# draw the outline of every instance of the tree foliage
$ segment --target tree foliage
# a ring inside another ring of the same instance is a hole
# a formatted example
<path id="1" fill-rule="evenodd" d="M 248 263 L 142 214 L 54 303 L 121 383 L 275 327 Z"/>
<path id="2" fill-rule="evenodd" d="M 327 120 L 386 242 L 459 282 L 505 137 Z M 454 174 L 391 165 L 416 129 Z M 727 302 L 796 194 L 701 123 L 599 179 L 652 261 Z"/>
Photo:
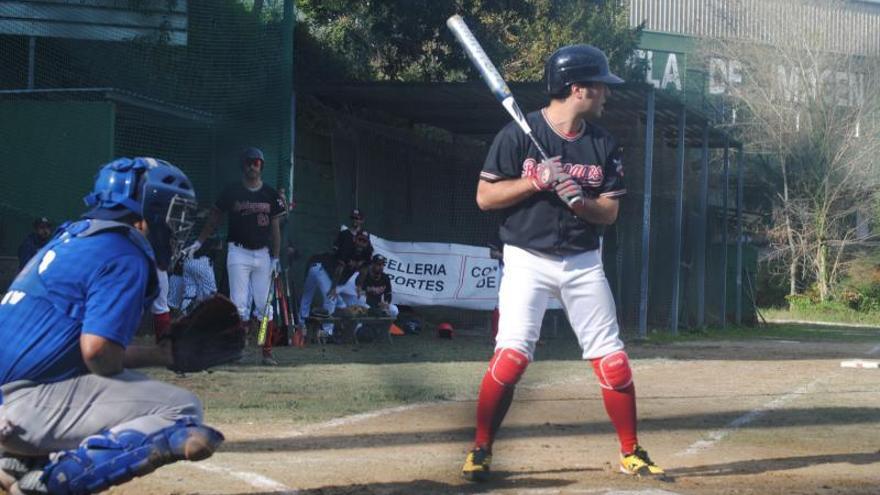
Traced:
<path id="1" fill-rule="evenodd" d="M 474 0 L 435 1 L 427 0 L 297 0 L 298 17 L 297 34 L 297 76 L 339 80 L 460 81 L 477 76 L 445 25 L 446 18 L 456 13 L 463 16 L 501 72 L 509 81 L 536 81 L 541 79 L 544 59 L 558 47 L 574 43 L 591 43 L 605 50 L 615 70 L 627 74 L 627 62 L 637 45 L 641 30 L 629 28 L 627 6 L 615 0 L 510 0 L 506 1 Z"/>
<path id="2" fill-rule="evenodd" d="M 827 32 L 820 26 L 807 26 L 790 23 L 781 11 L 776 17 L 763 20 L 776 34 L 772 44 L 759 44 L 732 39 L 708 41 L 702 45 L 705 57 L 735 62 L 741 69 L 742 83 L 731 87 L 727 97 L 737 113 L 731 127 L 745 144 L 748 153 L 767 165 L 775 184 L 771 190 L 774 216 L 767 233 L 771 243 L 770 255 L 787 267 L 790 297 L 814 287 L 820 301 L 830 300 L 841 277 L 846 273 L 847 251 L 857 239 L 856 212 L 870 212 L 876 202 L 880 176 L 876 159 L 880 151 L 880 74 L 878 61 L 863 56 L 828 52 Z M 841 4 L 827 6 L 830 11 L 845 7 Z"/>

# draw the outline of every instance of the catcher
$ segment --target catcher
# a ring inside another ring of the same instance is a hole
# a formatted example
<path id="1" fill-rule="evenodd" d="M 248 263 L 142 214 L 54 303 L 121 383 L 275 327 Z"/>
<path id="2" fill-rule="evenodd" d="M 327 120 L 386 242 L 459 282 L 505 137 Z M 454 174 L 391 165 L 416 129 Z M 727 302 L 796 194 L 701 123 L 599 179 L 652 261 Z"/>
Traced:
<path id="1" fill-rule="evenodd" d="M 100 168 L 93 191 L 84 199 L 90 208 L 80 220 L 62 225 L 52 239 L 29 261 L 0 302 L 0 468 L 0 488 L 14 494 L 86 494 L 104 490 L 178 460 L 201 460 L 211 456 L 225 438 L 220 432 L 202 423 L 203 411 L 199 399 L 189 391 L 148 378 L 130 368 L 162 365 L 178 371 L 194 371 L 240 358 L 244 344 L 235 307 L 226 299 L 213 299 L 173 326 L 169 337 L 156 346 L 131 345 L 142 315 L 157 293 L 156 263 L 166 265 L 192 226 L 195 197 L 191 183 L 180 170 L 166 162 L 152 158 L 121 158 Z"/>

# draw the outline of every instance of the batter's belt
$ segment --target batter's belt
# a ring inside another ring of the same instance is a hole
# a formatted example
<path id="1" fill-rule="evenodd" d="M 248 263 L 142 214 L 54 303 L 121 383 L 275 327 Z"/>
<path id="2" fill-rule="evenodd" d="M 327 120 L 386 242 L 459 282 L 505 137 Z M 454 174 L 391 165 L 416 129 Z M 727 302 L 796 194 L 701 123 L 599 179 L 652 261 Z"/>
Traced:
<path id="1" fill-rule="evenodd" d="M 228 241 L 232 244 L 238 247 L 250 250 L 257 250 L 265 248 L 268 248 L 268 245 L 258 244 L 253 244 L 235 241 Z"/>

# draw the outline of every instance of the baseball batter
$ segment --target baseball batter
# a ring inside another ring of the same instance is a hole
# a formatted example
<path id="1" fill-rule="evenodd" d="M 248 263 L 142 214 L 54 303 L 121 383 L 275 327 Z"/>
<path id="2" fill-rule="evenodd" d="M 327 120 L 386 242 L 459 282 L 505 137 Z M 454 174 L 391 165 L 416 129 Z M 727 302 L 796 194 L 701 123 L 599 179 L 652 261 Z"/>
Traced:
<path id="1" fill-rule="evenodd" d="M 256 148 L 249 148 L 241 155 L 242 180 L 226 187 L 216 202 L 209 218 L 197 240 L 183 251 L 191 257 L 211 235 L 219 224 L 224 214 L 228 216 L 228 241 L 227 270 L 229 281 L 230 298 L 238 309 L 243 322 L 250 320 L 252 304 L 255 308 L 257 322 L 262 319 L 270 289 L 273 272 L 280 272 L 279 255 L 281 242 L 280 219 L 288 212 L 281 197 L 274 189 L 263 182 L 261 176 L 264 164 L 263 152 Z M 269 333 L 263 348 L 263 365 L 277 365 L 271 350 L 275 327 L 274 320 L 269 327 Z"/>
<path id="2" fill-rule="evenodd" d="M 619 338 L 614 301 L 603 271 L 599 246 L 602 226 L 611 224 L 617 219 L 619 198 L 625 194 L 620 148 L 608 132 L 591 122 L 601 117 L 610 86 L 624 81 L 610 72 L 604 52 L 590 45 L 571 45 L 558 49 L 545 63 L 545 79 L 550 102 L 544 109 L 526 115 L 536 137 L 554 158 L 542 162 L 538 150 L 513 122 L 500 131 L 493 142 L 480 175 L 476 199 L 481 210 L 501 210 L 500 238 L 503 243 L 504 274 L 499 291 L 500 319 L 495 351 L 480 387 L 477 410 L 475 443 L 463 467 L 464 478 L 477 481 L 488 478 L 494 438 L 512 401 L 514 389 L 532 359 L 549 297 L 559 298 L 580 344 L 583 359 L 590 362 L 601 387 L 605 408 L 618 435 L 621 455 L 620 470 L 627 474 L 644 476 L 665 474 L 650 458 L 637 439 L 635 391 L 627 355 Z"/>
<path id="3" fill-rule="evenodd" d="M 187 390 L 154 380 L 130 368 L 171 365 L 175 359 L 171 347 L 131 345 L 142 316 L 158 293 L 156 263 L 169 263 L 175 239 L 184 239 L 192 225 L 195 195 L 187 177 L 178 168 L 155 158 L 120 158 L 101 168 L 92 193 L 85 200 L 91 208 L 79 221 L 65 223 L 24 268 L 0 302 L 0 438 L 0 488 L 13 494 L 81 494 L 97 492 L 178 460 L 199 460 L 210 456 L 223 440 L 221 433 L 202 424 L 202 406 L 198 398 Z"/>

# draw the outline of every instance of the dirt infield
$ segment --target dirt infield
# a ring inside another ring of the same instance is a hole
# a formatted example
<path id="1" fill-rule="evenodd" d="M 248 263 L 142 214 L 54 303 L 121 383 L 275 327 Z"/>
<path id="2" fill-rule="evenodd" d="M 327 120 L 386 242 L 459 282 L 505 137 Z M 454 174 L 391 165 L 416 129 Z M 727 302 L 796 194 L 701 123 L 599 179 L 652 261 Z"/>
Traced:
<path id="1" fill-rule="evenodd" d="M 616 440 L 603 409 L 595 379 L 587 373 L 560 382 L 520 388 L 495 448 L 494 479 L 476 486 L 460 479 L 459 468 L 471 440 L 475 405 L 471 399 L 404 406 L 296 428 L 267 424 L 220 424 L 228 439 L 222 451 L 206 462 L 177 464 L 113 490 L 112 494 L 212 494 L 293 493 L 306 495 L 464 493 L 571 494 L 880 494 L 880 370 L 840 369 L 841 358 L 880 358 L 879 342 L 835 343 L 766 340 L 743 342 L 694 342 L 660 346 L 630 345 L 639 397 L 640 439 L 655 460 L 675 478 L 674 482 L 632 479 L 616 473 Z"/>

